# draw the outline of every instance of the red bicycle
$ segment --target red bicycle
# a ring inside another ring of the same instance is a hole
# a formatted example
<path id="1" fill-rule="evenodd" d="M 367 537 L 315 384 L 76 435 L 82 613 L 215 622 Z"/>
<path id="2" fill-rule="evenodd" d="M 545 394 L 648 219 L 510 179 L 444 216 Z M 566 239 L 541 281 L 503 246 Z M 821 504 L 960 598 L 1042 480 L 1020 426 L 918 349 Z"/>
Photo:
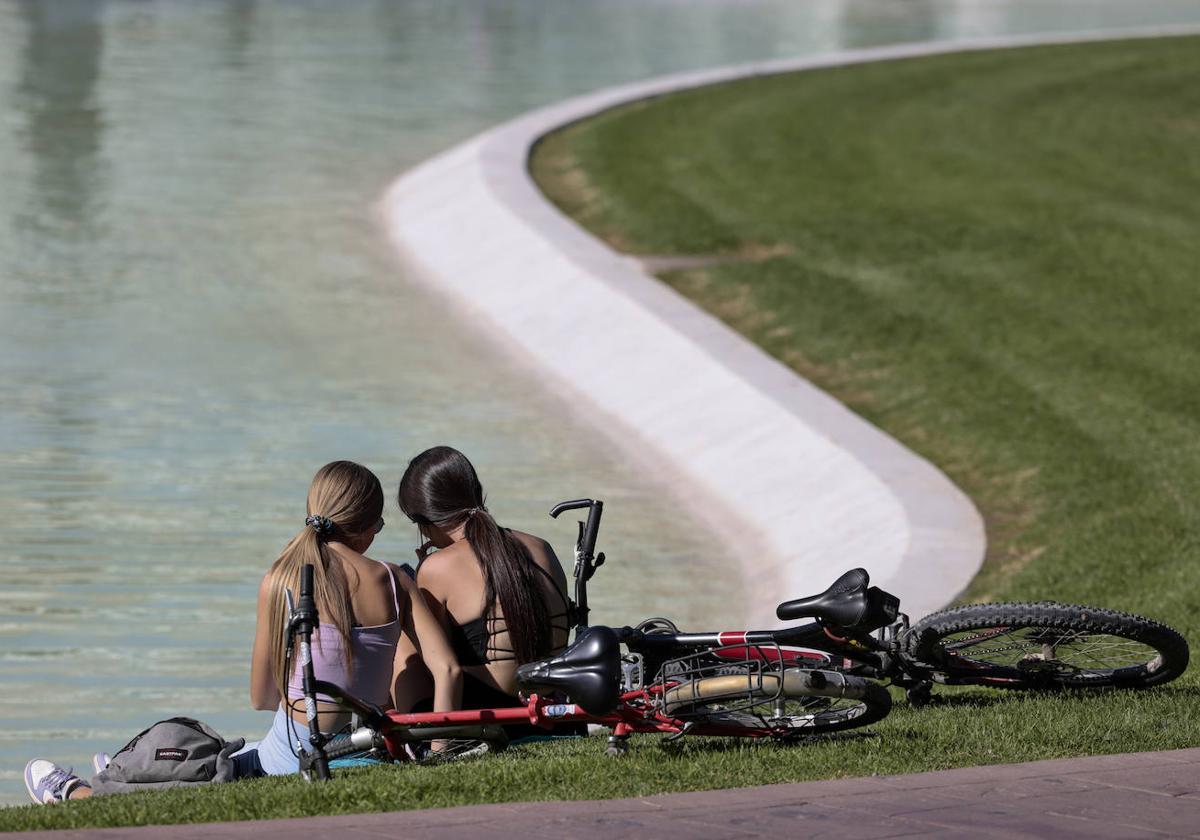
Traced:
<path id="1" fill-rule="evenodd" d="M 517 677 L 526 703 L 519 707 L 405 714 L 379 708 L 345 692 L 339 685 L 314 679 L 308 645 L 319 620 L 311 592 L 312 568 L 302 570 L 299 602 L 291 611 L 288 634 L 299 645 L 306 708 L 313 749 L 300 755 L 301 771 L 306 777 L 329 778 L 329 761 L 366 752 L 379 759 L 408 760 L 422 756 L 437 760 L 503 748 L 510 739 L 505 727 L 518 725 L 549 734 L 567 725 L 592 724 L 610 729 L 606 752 L 616 756 L 626 751 L 632 733 L 659 733 L 669 742 L 687 735 L 771 739 L 784 743 L 873 723 L 888 715 L 892 702 L 888 689 L 873 680 L 835 668 L 819 667 L 826 655 L 783 647 L 788 630 L 685 635 L 666 632 L 664 619 L 652 619 L 632 629 L 588 625 L 587 584 L 605 557 L 594 553 L 603 502 L 583 499 L 559 504 L 550 513 L 556 517 L 567 510 L 588 509 L 587 520 L 580 523 L 573 572 L 575 591 L 571 618 L 576 640 L 558 656 L 520 666 Z M 358 725 L 351 731 L 329 737 L 320 734 L 316 697 L 319 692 L 356 714 Z M 647 641 L 659 652 L 649 657 L 635 649 Z M 435 741 L 442 749 L 424 752 L 420 747 Z"/>

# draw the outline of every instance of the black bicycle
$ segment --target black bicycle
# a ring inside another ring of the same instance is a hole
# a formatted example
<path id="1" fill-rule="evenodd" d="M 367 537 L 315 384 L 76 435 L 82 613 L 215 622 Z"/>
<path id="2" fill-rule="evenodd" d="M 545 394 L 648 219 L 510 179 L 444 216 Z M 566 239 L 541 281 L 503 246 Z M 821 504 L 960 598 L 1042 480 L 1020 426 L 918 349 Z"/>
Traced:
<path id="1" fill-rule="evenodd" d="M 1168 683 L 1184 672 L 1189 661 L 1188 643 L 1177 631 L 1152 619 L 1107 609 L 1053 602 L 976 604 L 935 612 L 911 626 L 896 597 L 870 585 L 868 573 L 860 568 L 845 573 L 824 593 L 783 603 L 775 611 L 781 620 L 815 619 L 806 623 L 777 631 L 682 633 L 667 619 L 655 619 L 622 631 L 622 639 L 631 651 L 641 654 L 649 670 L 665 666 L 683 650 L 709 647 L 714 657 L 759 657 L 796 666 L 839 670 L 905 688 L 910 702 L 919 706 L 930 700 L 932 685 L 979 685 L 1010 689 L 1042 690 L 1152 687 Z"/>

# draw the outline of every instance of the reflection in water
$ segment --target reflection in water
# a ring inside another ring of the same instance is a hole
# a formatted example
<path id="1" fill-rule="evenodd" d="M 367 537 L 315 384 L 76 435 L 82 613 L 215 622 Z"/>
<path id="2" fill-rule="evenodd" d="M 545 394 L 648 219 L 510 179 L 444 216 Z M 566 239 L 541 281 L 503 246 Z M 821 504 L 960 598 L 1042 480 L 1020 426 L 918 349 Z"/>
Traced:
<path id="1" fill-rule="evenodd" d="M 18 8 L 28 27 L 15 103 L 25 117 L 24 146 L 36 159 L 33 214 L 29 208 L 20 207 L 15 222 L 20 227 L 31 227 L 38 235 L 85 236 L 93 227 L 101 178 L 99 161 L 104 119 L 94 96 L 103 49 L 103 35 L 100 23 L 104 8 L 103 0 L 22 0 Z"/>
<path id="2" fill-rule="evenodd" d="M 28 541 L 9 528 L 10 545 L 20 554 L 22 568 L 8 568 L 7 585 L 16 587 L 20 574 L 29 568 L 50 567 L 60 576 L 67 570 L 84 575 L 95 566 L 83 558 L 66 559 L 56 547 L 81 545 L 86 539 L 81 507 L 89 495 L 102 493 L 107 480 L 91 452 L 98 428 L 88 408 L 104 378 L 78 371 L 78 357 L 89 352 L 80 342 L 86 332 L 60 336 L 48 353 L 31 352 L 33 344 L 46 338 L 44 326 L 31 316 L 38 308 L 71 319 L 81 298 L 96 302 L 104 296 L 83 291 L 98 284 L 91 272 L 92 250 L 100 229 L 98 218 L 104 205 L 101 151 L 105 123 L 96 97 L 103 47 L 102 0 L 23 0 L 16 6 L 25 31 L 12 102 L 23 123 L 16 128 L 19 144 L 33 162 L 27 191 L 9 186 L 20 199 L 8 201 L 14 240 L 12 249 L 0 249 L 0 264 L 17 289 L 4 289 L 8 303 L 23 310 L 20 322 L 5 325 L 10 335 L 26 351 L 0 368 L 9 396 L 0 402 L 0 409 L 25 420 L 13 461 L 4 458 L 6 447 L 0 447 L 0 467 L 7 467 L 5 478 L 18 477 L 24 490 L 19 499 L 22 523 L 38 523 L 38 535 Z"/>
<path id="3" fill-rule="evenodd" d="M 224 13 L 227 29 L 226 55 L 231 66 L 247 66 L 249 62 L 248 54 L 254 42 L 254 29 L 256 21 L 256 10 L 257 0 L 226 0 Z"/>
<path id="4" fill-rule="evenodd" d="M 867 46 L 878 43 L 876 32 L 882 27 L 893 33 L 895 41 L 920 41 L 933 40 L 941 35 L 944 15 L 944 0 L 847 0 L 842 9 L 840 24 L 841 39 L 844 46 L 849 47 Z"/>

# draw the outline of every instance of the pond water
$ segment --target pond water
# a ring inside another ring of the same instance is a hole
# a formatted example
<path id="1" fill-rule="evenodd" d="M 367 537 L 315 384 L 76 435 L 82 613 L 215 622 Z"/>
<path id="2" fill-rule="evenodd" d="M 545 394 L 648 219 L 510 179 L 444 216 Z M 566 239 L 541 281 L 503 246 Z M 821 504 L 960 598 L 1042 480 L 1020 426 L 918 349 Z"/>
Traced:
<path id="1" fill-rule="evenodd" d="M 394 175 L 453 142 L 530 108 L 604 86 L 679 70 L 846 47 L 985 34 L 1200 21 L 1200 2 L 792 0 L 419 0 L 412 2 L 0 0 L 0 679 L 0 803 L 24 802 L 21 768 L 34 755 L 85 768 L 94 750 L 114 750 L 150 721 L 181 712 L 202 718 L 228 736 L 260 736 L 270 715 L 248 710 L 248 663 L 255 589 L 262 572 L 302 523 L 307 482 L 319 464 L 337 458 L 357 459 L 378 471 L 391 495 L 408 457 L 428 445 L 451 442 L 474 458 L 501 521 L 548 536 L 566 556 L 574 526 L 545 518 L 553 501 L 590 494 L 608 502 L 602 544 L 612 560 L 594 580 L 594 619 L 613 624 L 666 613 L 693 627 L 740 620 L 739 563 L 703 524 L 681 513 L 674 490 L 650 466 L 632 461 L 432 299 L 404 281 L 374 220 L 372 205 Z M 393 506 L 372 555 L 397 561 L 410 555 L 416 534 Z"/>

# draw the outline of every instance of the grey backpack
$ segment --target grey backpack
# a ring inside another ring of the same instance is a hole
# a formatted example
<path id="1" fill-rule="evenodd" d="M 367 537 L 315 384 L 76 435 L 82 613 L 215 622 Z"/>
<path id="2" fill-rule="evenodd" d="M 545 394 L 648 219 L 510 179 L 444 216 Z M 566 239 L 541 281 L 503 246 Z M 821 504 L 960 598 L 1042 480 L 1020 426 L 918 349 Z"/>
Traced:
<path id="1" fill-rule="evenodd" d="M 230 756 L 244 745 L 244 738 L 228 742 L 207 725 L 191 718 L 177 717 L 155 723 L 135 737 L 112 757 L 109 766 L 90 781 L 95 794 L 108 794 L 230 781 L 236 778 L 234 761 Z"/>

